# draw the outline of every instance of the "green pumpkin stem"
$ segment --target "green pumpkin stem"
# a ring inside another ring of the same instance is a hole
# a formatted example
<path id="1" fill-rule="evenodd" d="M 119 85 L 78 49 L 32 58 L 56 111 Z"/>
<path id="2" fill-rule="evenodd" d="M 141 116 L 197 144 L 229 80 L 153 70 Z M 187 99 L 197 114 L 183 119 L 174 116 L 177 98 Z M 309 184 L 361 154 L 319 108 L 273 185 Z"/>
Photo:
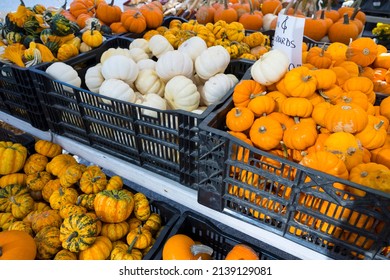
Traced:
<path id="1" fill-rule="evenodd" d="M 78 236 L 78 232 L 77 231 L 73 231 L 68 237 L 66 240 L 67 243 L 71 242 L 72 239 Z"/>
<path id="2" fill-rule="evenodd" d="M 138 239 L 138 238 L 137 234 L 129 245 L 128 250 L 127 248 L 127 253 L 130 254 L 131 254 L 131 252 L 135 244 Z"/>
<path id="3" fill-rule="evenodd" d="M 384 125 L 384 121 L 383 120 L 379 120 L 381 121 L 373 127 L 377 130 L 378 130 Z"/>

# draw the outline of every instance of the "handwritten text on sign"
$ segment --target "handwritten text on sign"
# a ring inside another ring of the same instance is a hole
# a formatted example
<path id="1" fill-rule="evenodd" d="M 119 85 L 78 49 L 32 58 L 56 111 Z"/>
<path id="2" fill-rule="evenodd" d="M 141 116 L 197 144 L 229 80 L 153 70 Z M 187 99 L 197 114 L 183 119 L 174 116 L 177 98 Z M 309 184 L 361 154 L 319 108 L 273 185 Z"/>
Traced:
<path id="1" fill-rule="evenodd" d="M 303 35 L 305 20 L 304 18 L 295 17 L 278 13 L 278 19 L 273 40 L 273 48 L 278 49 L 282 51 L 288 56 L 290 60 L 290 64 L 289 69 L 302 65 L 302 47 Z"/>

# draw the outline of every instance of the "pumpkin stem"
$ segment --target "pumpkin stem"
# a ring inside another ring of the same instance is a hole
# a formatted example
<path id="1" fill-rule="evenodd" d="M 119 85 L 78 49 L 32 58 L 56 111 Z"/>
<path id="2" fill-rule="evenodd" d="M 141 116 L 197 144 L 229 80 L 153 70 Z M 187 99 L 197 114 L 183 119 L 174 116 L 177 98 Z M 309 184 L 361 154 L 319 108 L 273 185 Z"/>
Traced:
<path id="1" fill-rule="evenodd" d="M 346 25 L 350 24 L 349 17 L 348 18 L 348 13 L 344 13 L 343 16 L 343 24 L 348 24 Z"/>
<path id="2" fill-rule="evenodd" d="M 267 92 L 265 91 L 257 93 L 251 93 L 249 99 L 254 99 L 256 97 L 266 95 Z"/>
<path id="3" fill-rule="evenodd" d="M 93 177 L 91 180 L 92 183 L 94 183 L 98 181 L 100 178 L 101 180 L 101 176 L 95 176 L 97 177 Z"/>
<path id="4" fill-rule="evenodd" d="M 383 120 L 379 120 L 381 121 L 373 127 L 377 130 L 378 130 L 383 126 L 384 122 Z"/>
<path id="5" fill-rule="evenodd" d="M 224 5 L 224 9 L 227 10 L 229 8 L 228 5 L 228 1 L 226 0 L 223 1 Z"/>
<path id="6" fill-rule="evenodd" d="M 294 116 L 294 121 L 296 124 L 300 123 L 300 118 L 298 116 Z"/>
<path id="7" fill-rule="evenodd" d="M 206 245 L 202 244 L 195 244 L 190 247 L 190 248 L 192 255 L 195 256 L 202 253 L 207 254 L 211 256 L 213 253 L 213 249 L 210 247 Z"/>
<path id="8" fill-rule="evenodd" d="M 358 0 L 354 1 L 354 3 L 350 6 L 353 7 L 360 7 L 361 5 L 362 0 Z"/>
<path id="9" fill-rule="evenodd" d="M 240 117 L 242 114 L 241 110 L 237 107 L 235 109 L 235 117 Z"/>
<path id="10" fill-rule="evenodd" d="M 1 245 L 0 248 L 0 258 L 3 254 L 3 251 Z"/>
<path id="11" fill-rule="evenodd" d="M 266 133 L 267 132 L 267 128 L 264 126 L 260 126 L 258 131 L 260 132 L 258 133 Z"/>
<path id="12" fill-rule="evenodd" d="M 288 154 L 288 149 L 284 142 L 285 141 L 280 141 L 281 146 L 283 153 L 283 157 L 287 159 L 288 159 L 289 155 Z"/>
<path id="13" fill-rule="evenodd" d="M 129 245 L 128 250 L 127 248 L 127 253 L 129 253 L 130 255 L 132 248 L 133 250 L 133 248 L 135 244 L 138 239 L 138 238 L 137 234 Z"/>
<path id="14" fill-rule="evenodd" d="M 66 240 L 67 244 L 69 241 L 70 243 L 72 239 L 78 236 L 78 232 L 77 231 L 73 231 L 68 237 Z"/>
<path id="15" fill-rule="evenodd" d="M 366 171 L 362 171 L 360 174 L 361 177 L 363 178 L 368 176 L 368 172 Z"/>
<path id="16" fill-rule="evenodd" d="M 109 6 L 113 6 L 114 5 L 114 1 L 116 0 L 112 0 L 110 4 L 109 5 Z"/>

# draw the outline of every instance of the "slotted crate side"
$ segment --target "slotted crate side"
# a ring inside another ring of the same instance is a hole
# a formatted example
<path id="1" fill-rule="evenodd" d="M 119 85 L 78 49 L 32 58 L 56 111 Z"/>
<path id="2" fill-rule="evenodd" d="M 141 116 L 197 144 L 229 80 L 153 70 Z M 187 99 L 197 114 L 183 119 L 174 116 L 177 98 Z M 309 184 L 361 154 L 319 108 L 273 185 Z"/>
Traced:
<path id="1" fill-rule="evenodd" d="M 39 129 L 44 131 L 48 130 L 48 125 L 32 81 L 29 68 L 24 68 L 14 65 L 0 62 L 0 94 L 2 101 L 0 108 L 2 111 L 26 122 Z"/>
<path id="2" fill-rule="evenodd" d="M 53 132 L 76 140 L 84 144 L 90 145 L 91 141 L 88 134 L 88 124 L 84 117 L 79 104 L 82 101 L 80 95 L 77 91 L 78 88 L 74 87 L 53 79 L 45 73 L 46 69 L 53 63 L 46 63 L 41 65 L 31 68 L 31 75 L 44 111 L 50 128 Z M 88 52 L 68 60 L 65 63 L 73 67 L 78 73 L 82 81 L 81 88 L 87 88 L 84 81 L 85 73 L 89 66 L 96 65 L 100 60 L 101 54 L 106 50 L 112 47 L 114 48 L 119 47 L 127 48 L 133 40 L 128 38 L 119 38 L 115 36 L 109 39 L 100 47 Z"/>
<path id="3" fill-rule="evenodd" d="M 230 98 L 223 107 L 208 116 L 200 125 L 200 144 L 202 148 L 199 158 L 198 203 L 239 218 L 287 238 L 336 259 L 370 259 L 381 258 L 381 253 L 390 243 L 390 195 L 344 180 L 331 176 L 313 169 L 307 168 L 293 162 L 250 146 L 226 132 L 225 119 L 226 113 L 234 106 Z M 364 196 L 357 195 L 363 190 Z M 340 189 L 341 185 L 348 190 Z"/>
<path id="4" fill-rule="evenodd" d="M 246 244 L 255 250 L 258 254 L 260 260 L 272 260 L 295 259 L 296 258 L 275 248 L 269 246 L 243 233 L 239 233 L 233 229 L 227 226 L 221 227 L 216 226 L 218 222 L 207 218 L 202 215 L 190 211 L 186 211 L 181 216 L 169 234 L 167 239 L 176 234 L 185 234 L 194 240 L 212 248 L 213 249 L 212 260 L 224 260 L 229 251 L 237 244 Z M 162 260 L 163 245 L 161 246 L 159 251 L 155 256 L 154 260 Z"/>

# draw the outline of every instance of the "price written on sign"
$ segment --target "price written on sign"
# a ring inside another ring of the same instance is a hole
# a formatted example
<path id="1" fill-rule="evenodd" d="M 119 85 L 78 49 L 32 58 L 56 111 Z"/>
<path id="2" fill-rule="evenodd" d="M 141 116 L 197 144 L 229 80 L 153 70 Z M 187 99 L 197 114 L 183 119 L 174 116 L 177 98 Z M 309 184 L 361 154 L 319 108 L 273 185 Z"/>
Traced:
<path id="1" fill-rule="evenodd" d="M 303 34 L 304 28 L 305 20 L 306 19 L 278 13 L 278 19 L 273 40 L 273 49 L 278 49 L 282 51 L 289 57 L 290 61 L 289 70 L 302 65 L 302 50 Z"/>

